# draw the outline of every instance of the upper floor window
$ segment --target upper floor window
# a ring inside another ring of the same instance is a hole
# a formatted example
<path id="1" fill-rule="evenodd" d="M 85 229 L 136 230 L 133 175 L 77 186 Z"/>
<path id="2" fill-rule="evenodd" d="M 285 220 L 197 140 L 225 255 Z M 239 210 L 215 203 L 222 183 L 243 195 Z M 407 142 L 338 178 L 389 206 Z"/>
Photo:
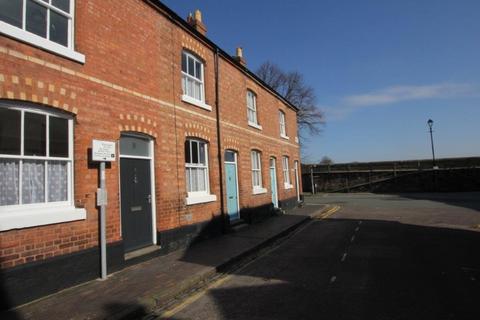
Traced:
<path id="1" fill-rule="evenodd" d="M 83 63 L 86 59 L 83 55 L 73 51 L 74 7 L 74 0 L 0 0 L 0 32 L 21 40 L 43 48 Z"/>
<path id="2" fill-rule="evenodd" d="M 55 203 L 72 204 L 73 132 L 73 122 L 71 118 L 55 115 L 39 109 L 30 109 L 13 106 L 0 105 L 0 208 L 4 206 L 39 205 L 45 205 Z"/>
<path id="3" fill-rule="evenodd" d="M 196 57 L 189 53 L 183 50 L 182 55 L 182 83 L 183 95 L 194 99 L 201 102 L 205 102 L 204 93 L 204 67 L 203 62 Z"/>
<path id="4" fill-rule="evenodd" d="M 283 137 L 287 137 L 286 128 L 286 124 L 285 113 L 283 111 L 279 110 L 279 119 L 280 131 L 280 135 Z"/>
<path id="5" fill-rule="evenodd" d="M 249 90 L 247 90 L 247 113 L 248 123 L 249 125 L 257 128 L 259 129 L 263 128 L 259 125 L 258 121 L 257 112 L 257 101 L 255 93 Z"/>

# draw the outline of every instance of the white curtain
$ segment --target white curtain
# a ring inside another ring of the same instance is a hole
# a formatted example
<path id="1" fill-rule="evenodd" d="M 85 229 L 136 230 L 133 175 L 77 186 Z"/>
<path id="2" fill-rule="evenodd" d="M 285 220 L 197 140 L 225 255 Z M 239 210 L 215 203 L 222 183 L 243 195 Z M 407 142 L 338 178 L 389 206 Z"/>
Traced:
<path id="1" fill-rule="evenodd" d="M 34 203 L 45 202 L 45 161 L 31 161 L 23 160 L 22 181 L 22 203 L 25 204 Z"/>
<path id="2" fill-rule="evenodd" d="M 67 169 L 68 171 L 68 166 L 67 162 L 61 161 L 48 161 L 48 202 L 63 201 L 67 201 L 68 180 Z"/>
<path id="3" fill-rule="evenodd" d="M 4 159 L 0 159 L 0 206 L 7 205 L 14 205 L 19 203 L 19 164 L 18 160 Z"/>

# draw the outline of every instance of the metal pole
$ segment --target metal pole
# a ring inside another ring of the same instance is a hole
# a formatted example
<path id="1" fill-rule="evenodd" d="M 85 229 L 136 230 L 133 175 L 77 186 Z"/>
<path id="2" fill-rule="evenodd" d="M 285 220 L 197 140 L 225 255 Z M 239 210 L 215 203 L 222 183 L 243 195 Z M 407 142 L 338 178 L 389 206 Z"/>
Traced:
<path id="1" fill-rule="evenodd" d="M 312 195 L 315 194 L 314 182 L 313 173 L 313 166 L 310 167 L 311 181 Z"/>
<path id="2" fill-rule="evenodd" d="M 434 148 L 433 135 L 432 127 L 430 125 L 430 129 L 431 145 L 432 151 L 433 163 L 433 167 L 437 166 L 436 165 L 435 156 Z"/>
<path id="3" fill-rule="evenodd" d="M 106 247 L 106 216 L 105 218 L 106 205 L 102 204 L 100 207 L 100 238 L 101 260 L 101 279 L 107 279 L 107 270 Z M 105 163 L 103 160 L 100 164 L 100 188 L 102 191 L 103 196 L 106 192 L 105 173 Z"/>

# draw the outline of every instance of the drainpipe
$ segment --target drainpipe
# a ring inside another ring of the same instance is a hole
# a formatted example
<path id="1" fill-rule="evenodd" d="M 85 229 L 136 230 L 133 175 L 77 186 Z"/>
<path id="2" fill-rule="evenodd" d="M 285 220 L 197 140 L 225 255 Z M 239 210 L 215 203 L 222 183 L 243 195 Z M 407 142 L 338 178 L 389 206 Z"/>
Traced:
<path id="1" fill-rule="evenodd" d="M 224 232 L 226 231 L 226 223 L 224 205 L 224 198 L 223 175 L 222 150 L 220 124 L 219 95 L 219 66 L 218 62 L 219 58 L 219 50 L 217 47 L 215 50 L 215 57 L 214 61 L 215 65 L 215 104 L 216 114 L 217 122 L 216 120 L 217 138 L 217 154 L 219 166 L 219 177 L 220 197 L 220 201 L 222 221 L 222 227 Z"/>

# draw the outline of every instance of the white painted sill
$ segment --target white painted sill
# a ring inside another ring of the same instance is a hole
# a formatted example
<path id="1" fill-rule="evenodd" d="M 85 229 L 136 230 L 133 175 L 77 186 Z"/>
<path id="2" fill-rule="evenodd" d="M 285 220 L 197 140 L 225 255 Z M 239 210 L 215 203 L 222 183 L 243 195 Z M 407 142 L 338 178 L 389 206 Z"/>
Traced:
<path id="1" fill-rule="evenodd" d="M 256 123 L 250 122 L 249 120 L 248 124 L 249 126 L 259 130 L 262 130 L 263 129 L 262 126 Z"/>
<path id="2" fill-rule="evenodd" d="M 213 202 L 217 200 L 217 199 L 216 195 L 204 195 L 200 196 L 190 196 L 186 198 L 186 205 L 191 205 L 204 203 Z"/>
<path id="3" fill-rule="evenodd" d="M 83 64 L 85 63 L 85 55 L 82 54 L 64 46 L 51 41 L 45 38 L 38 36 L 34 34 L 11 25 L 0 20 L 0 33 L 1 33 L 16 39 L 48 51 Z"/>
<path id="4" fill-rule="evenodd" d="M 265 188 L 253 188 L 252 193 L 254 195 L 260 194 L 264 194 L 267 193 L 267 189 Z"/>
<path id="5" fill-rule="evenodd" d="M 288 140 L 289 140 L 289 137 L 285 135 L 281 135 L 283 134 L 279 135 L 281 136 L 281 138 Z"/>
<path id="6" fill-rule="evenodd" d="M 293 189 L 293 185 L 288 183 L 284 183 L 284 187 L 286 190 Z"/>
<path id="7" fill-rule="evenodd" d="M 202 101 L 196 99 L 186 95 L 182 95 L 181 98 L 181 100 L 185 102 L 201 108 L 210 111 L 212 111 L 212 107 L 209 105 L 208 105 Z"/>
<path id="8" fill-rule="evenodd" d="M 33 227 L 52 224 L 68 222 L 86 219 L 86 210 L 83 208 L 76 208 L 72 206 L 59 206 L 55 207 L 33 208 L 22 208 L 6 212 L 0 212 L 0 231 Z"/>

